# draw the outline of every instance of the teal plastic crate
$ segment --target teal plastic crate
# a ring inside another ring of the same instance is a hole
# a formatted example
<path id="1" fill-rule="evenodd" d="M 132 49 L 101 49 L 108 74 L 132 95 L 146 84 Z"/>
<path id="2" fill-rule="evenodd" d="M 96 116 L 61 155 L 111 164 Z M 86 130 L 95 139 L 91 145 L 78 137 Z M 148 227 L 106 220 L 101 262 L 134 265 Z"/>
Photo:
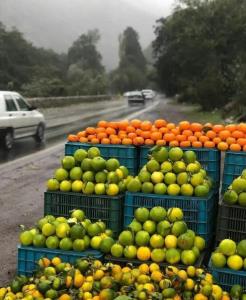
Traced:
<path id="1" fill-rule="evenodd" d="M 243 170 L 246 169 L 246 152 L 241 151 L 241 152 L 226 151 L 225 155 L 224 168 L 222 185 L 222 189 L 221 190 L 222 194 L 227 190 L 228 186 L 230 186 L 232 182 L 236 177 L 240 176 Z"/>
<path id="2" fill-rule="evenodd" d="M 103 253 L 96 250 L 90 249 L 82 252 L 70 251 L 64 251 L 57 249 L 40 248 L 19 246 L 18 247 L 18 255 L 17 269 L 19 275 L 24 275 L 31 276 L 39 268 L 37 263 L 40 258 L 46 257 L 50 259 L 57 256 L 61 258 L 62 261 L 66 262 L 73 263 L 79 258 L 89 258 L 103 260 Z"/>
<path id="3" fill-rule="evenodd" d="M 98 195 L 86 195 L 79 193 L 75 193 L 71 192 L 67 193 L 58 191 L 54 192 L 48 191 L 44 193 L 44 215 L 49 215 L 69 217 L 72 210 L 77 209 L 82 209 L 85 213 L 86 217 L 93 221 L 101 220 L 105 222 L 108 228 L 113 230 L 115 236 L 122 230 L 123 220 L 123 211 L 124 199 L 125 195 L 121 194 L 116 196 Z"/>
<path id="4" fill-rule="evenodd" d="M 185 151 L 191 150 L 195 152 L 197 156 L 197 160 L 201 163 L 202 167 L 206 170 L 208 174 L 212 179 L 215 185 L 219 187 L 220 181 L 220 168 L 221 152 L 216 149 L 199 148 L 195 148 L 189 147 L 191 148 L 182 148 L 184 152 Z M 145 146 L 141 147 L 140 146 L 139 157 L 139 169 L 140 169 L 147 163 L 149 155 L 149 152 L 152 147 Z"/>
<path id="5" fill-rule="evenodd" d="M 65 155 L 73 155 L 76 150 L 79 149 L 83 149 L 87 150 L 91 147 L 98 147 L 100 150 L 102 157 L 106 159 L 113 158 L 115 158 L 119 160 L 120 164 L 128 168 L 130 174 L 133 175 L 137 175 L 138 167 L 138 161 L 137 148 L 133 146 L 121 145 L 117 145 L 95 144 L 91 144 L 75 142 L 67 142 L 65 145 Z"/>
<path id="6" fill-rule="evenodd" d="M 197 234 L 203 237 L 209 245 L 213 238 L 213 234 L 215 226 L 216 218 L 216 204 L 218 201 L 218 197 L 216 193 L 212 190 L 206 198 L 190 197 L 179 196 L 159 195 L 153 194 L 135 193 L 131 193 L 127 192 L 126 195 L 124 207 L 124 227 L 127 227 L 131 222 L 134 217 L 135 210 L 139 207 L 145 207 L 150 209 L 156 206 L 161 206 L 167 209 L 173 207 L 178 207 L 182 209 L 184 213 L 184 219 L 190 229 L 194 230 Z"/>
<path id="7" fill-rule="evenodd" d="M 212 266 L 211 259 L 209 262 L 209 270 L 212 274 L 216 282 L 225 290 L 229 292 L 232 286 L 236 284 L 237 284 L 241 285 L 245 290 L 246 286 L 246 271 L 235 271 L 228 268 L 216 268 Z"/>
<path id="8" fill-rule="evenodd" d="M 216 242 L 219 242 L 224 239 L 229 238 L 235 241 L 235 242 L 239 242 L 244 239 L 246 238 L 246 207 L 244 207 L 237 205 L 229 205 L 222 202 L 222 203 L 219 204 L 218 213 L 217 225 L 216 230 Z"/>

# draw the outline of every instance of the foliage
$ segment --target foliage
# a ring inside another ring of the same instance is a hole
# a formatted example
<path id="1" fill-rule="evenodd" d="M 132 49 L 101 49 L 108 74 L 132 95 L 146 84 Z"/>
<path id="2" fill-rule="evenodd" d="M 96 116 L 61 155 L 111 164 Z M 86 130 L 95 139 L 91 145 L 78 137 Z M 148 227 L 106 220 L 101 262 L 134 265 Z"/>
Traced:
<path id="1" fill-rule="evenodd" d="M 93 31 L 88 31 L 88 33 L 87 34 L 83 34 L 75 41 L 71 47 L 68 52 L 68 61 L 69 65 L 73 64 L 77 64 L 82 70 L 92 70 L 95 72 L 103 72 L 104 68 L 101 63 L 102 58 L 100 53 L 97 51 L 96 46 L 97 42 L 100 40 L 100 36 L 98 30 L 91 30 Z"/>
<path id="2" fill-rule="evenodd" d="M 64 86 L 64 82 L 61 79 L 53 77 L 55 78 L 34 78 L 30 83 L 24 84 L 22 85 L 23 94 L 28 96 L 31 97 L 45 97 L 58 96 L 62 96 L 66 95 L 66 91 Z"/>
<path id="3" fill-rule="evenodd" d="M 18 90 L 30 97 L 39 97 L 90 94 L 105 94 L 108 88 L 108 81 L 101 62 L 101 56 L 95 47 L 100 37 L 98 30 L 89 31 L 87 34 L 82 34 L 76 42 L 72 45 L 67 54 L 58 54 L 53 51 L 35 47 L 30 43 L 26 41 L 20 32 L 15 29 L 8 32 L 0 22 L 0 89 Z"/>
<path id="4" fill-rule="evenodd" d="M 242 78 L 242 75 L 246 61 L 244 55 L 246 44 L 246 34 L 245 30 L 246 16 L 246 2 L 242 0 L 182 0 L 172 15 L 164 19 L 159 20 L 155 30 L 156 38 L 153 44 L 160 87 L 169 95 L 180 94 L 182 101 L 190 101 L 200 103 L 205 110 L 223 106 L 227 102 L 235 98 L 241 91 L 244 87 Z"/>

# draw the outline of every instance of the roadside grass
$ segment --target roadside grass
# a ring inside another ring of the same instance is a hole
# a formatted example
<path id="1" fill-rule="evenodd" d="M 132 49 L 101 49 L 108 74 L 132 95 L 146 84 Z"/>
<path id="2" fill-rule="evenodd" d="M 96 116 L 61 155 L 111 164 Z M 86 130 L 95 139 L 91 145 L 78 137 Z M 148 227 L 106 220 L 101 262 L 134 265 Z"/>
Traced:
<path id="1" fill-rule="evenodd" d="M 226 121 L 222 118 L 222 114 L 220 110 L 215 110 L 210 112 L 206 111 L 202 111 L 200 106 L 198 105 L 193 105 L 184 103 L 180 103 L 174 100 L 172 100 L 167 104 L 171 105 L 176 106 L 178 110 L 184 112 L 188 120 L 192 122 L 196 122 L 205 123 L 209 122 L 213 124 L 222 124 Z"/>

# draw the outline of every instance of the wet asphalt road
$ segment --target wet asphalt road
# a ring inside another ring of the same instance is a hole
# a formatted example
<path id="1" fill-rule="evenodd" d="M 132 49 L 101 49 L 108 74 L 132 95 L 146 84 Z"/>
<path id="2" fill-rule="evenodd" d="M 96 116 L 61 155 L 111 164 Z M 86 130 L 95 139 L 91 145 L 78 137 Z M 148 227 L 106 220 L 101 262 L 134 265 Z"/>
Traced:
<path id="1" fill-rule="evenodd" d="M 6 151 L 0 147 L 0 165 L 30 154 L 35 153 L 55 145 L 63 141 L 65 142 L 67 134 L 71 133 L 75 133 L 85 127 L 95 125 L 101 119 L 109 120 L 122 118 L 140 110 L 144 108 L 140 106 L 130 107 L 129 108 L 125 100 L 120 100 L 111 102 L 111 101 L 101 103 L 97 102 L 92 103 L 81 112 L 79 106 L 74 108 L 73 115 L 67 124 L 66 116 L 63 120 L 64 113 L 68 113 L 66 111 L 71 109 L 69 107 L 51 111 L 45 111 L 43 112 L 47 121 L 46 138 L 45 143 L 41 144 L 42 145 L 35 143 L 33 138 L 28 138 L 17 140 L 15 141 L 13 149 L 10 151 Z M 148 103 L 145 107 L 149 107 L 153 103 Z M 61 121 L 55 122 L 54 118 Z"/>

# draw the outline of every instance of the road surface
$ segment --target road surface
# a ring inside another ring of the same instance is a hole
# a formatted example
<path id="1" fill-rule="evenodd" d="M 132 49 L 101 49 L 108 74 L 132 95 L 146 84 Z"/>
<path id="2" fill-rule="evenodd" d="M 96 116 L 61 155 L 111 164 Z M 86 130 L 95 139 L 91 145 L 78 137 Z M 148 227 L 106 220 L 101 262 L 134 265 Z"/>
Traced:
<path id="1" fill-rule="evenodd" d="M 64 134 L 56 133 L 57 138 L 52 141 L 48 141 L 47 148 L 39 151 L 31 146 L 27 146 L 27 150 L 30 154 L 34 149 L 34 153 L 24 156 L 22 150 L 17 149 L 14 158 L 20 156 L 24 157 L 5 163 L 1 163 L 0 198 L 0 203 L 1 207 L 0 214 L 0 234 L 1 248 L 0 263 L 1 267 L 0 280 L 0 286 L 8 282 L 13 276 L 16 270 L 17 257 L 16 259 L 19 230 L 19 225 L 23 223 L 26 227 L 33 226 L 38 219 L 42 217 L 43 209 L 43 194 L 45 190 L 45 184 L 48 178 L 52 177 L 54 171 L 59 165 L 64 152 Z M 79 120 L 65 127 L 67 132 L 73 128 L 77 130 L 89 125 L 94 124 L 100 119 L 106 119 L 110 120 L 122 118 L 130 118 L 128 119 L 138 118 L 152 120 L 159 118 L 165 118 L 177 122 L 185 118 L 185 111 L 176 106 L 168 103 L 167 99 L 163 97 L 157 99 L 154 103 L 144 109 L 136 108 L 129 111 L 128 107 L 118 109 L 114 107 L 109 108 L 116 110 L 105 111 L 98 117 L 98 110 L 88 119 L 83 121 Z M 64 125 L 63 128 L 58 127 L 57 131 L 65 130 Z M 18 147 L 22 147 L 22 142 L 17 142 Z"/>
<path id="2" fill-rule="evenodd" d="M 32 138 L 28 138 L 15 141 L 13 148 L 9 153 L 0 148 L 0 164 L 7 161 L 11 161 L 17 158 L 46 149 L 53 145 L 65 140 L 67 134 L 69 133 L 78 131 L 88 125 L 95 125 L 98 120 L 102 118 L 110 119 L 112 115 L 116 118 L 121 118 L 122 115 L 126 115 L 139 109 L 140 108 L 129 108 L 125 100 L 123 98 L 119 99 L 115 99 L 111 101 L 100 101 L 88 103 L 83 103 L 80 105 L 72 105 L 68 107 L 61 107 L 45 109 L 41 110 L 45 116 L 46 122 L 46 139 L 45 144 L 39 145 L 34 142 Z"/>

